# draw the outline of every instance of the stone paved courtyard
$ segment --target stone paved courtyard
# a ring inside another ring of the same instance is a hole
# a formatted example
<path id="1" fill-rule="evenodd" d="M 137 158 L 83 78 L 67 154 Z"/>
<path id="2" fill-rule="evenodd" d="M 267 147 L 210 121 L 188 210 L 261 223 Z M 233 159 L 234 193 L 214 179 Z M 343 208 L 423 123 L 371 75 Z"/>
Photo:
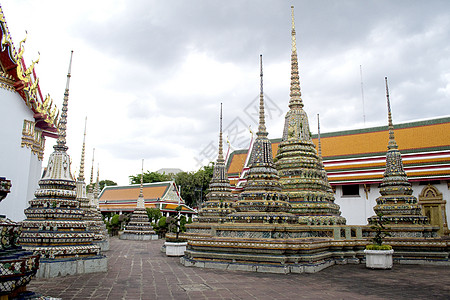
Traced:
<path id="1" fill-rule="evenodd" d="M 347 265 L 333 266 L 315 274 L 270 274 L 215 270 L 183 267 L 179 262 L 179 258 L 167 257 L 159 251 L 164 240 L 150 241 L 130 241 L 111 238 L 111 250 L 106 254 L 109 258 L 108 272 L 83 275 L 78 275 L 49 279 L 35 279 L 28 285 L 27 289 L 43 295 L 65 299 L 194 299 L 396 299 L 450 299 L 450 267 L 436 266 L 394 265 L 393 270 L 367 270 L 364 265 Z"/>

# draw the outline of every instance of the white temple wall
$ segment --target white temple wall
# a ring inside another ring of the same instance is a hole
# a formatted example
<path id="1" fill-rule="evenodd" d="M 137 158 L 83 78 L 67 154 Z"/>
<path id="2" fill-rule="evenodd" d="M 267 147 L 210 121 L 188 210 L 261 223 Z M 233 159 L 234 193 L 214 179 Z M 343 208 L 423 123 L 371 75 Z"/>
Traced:
<path id="1" fill-rule="evenodd" d="M 335 203 L 340 206 L 341 215 L 346 218 L 346 225 L 367 225 L 367 218 L 374 215 L 373 207 L 375 206 L 376 202 L 375 200 L 377 196 L 373 192 L 377 185 L 372 185 L 367 199 L 362 185 L 359 186 L 359 196 L 343 196 L 342 185 L 337 185 L 336 188 L 335 199 Z"/>
<path id="2" fill-rule="evenodd" d="M 21 221 L 26 218 L 23 212 L 28 206 L 28 201 L 32 199 L 35 191 L 38 186 L 38 180 L 40 177 L 42 162 L 38 160 L 37 155 L 33 154 L 29 148 L 25 147 L 21 147 L 22 132 L 24 120 L 34 121 L 33 115 L 32 111 L 28 108 L 21 97 L 15 92 L 0 88 L 0 100 L 2 105 L 7 111 L 0 119 L 0 176 L 5 177 L 10 180 L 12 184 L 11 191 L 5 199 L 0 204 L 0 213 L 15 221 Z"/>
<path id="3" fill-rule="evenodd" d="M 376 204 L 376 198 L 380 197 L 378 184 L 372 184 L 366 198 L 366 195 L 364 191 L 363 185 L 359 185 L 359 196 L 343 196 L 342 191 L 342 186 L 340 185 L 336 186 L 335 203 L 339 205 L 342 216 L 346 218 L 347 222 L 347 225 L 368 225 L 367 219 L 375 214 L 373 208 Z M 450 210 L 450 190 L 448 187 L 447 182 L 442 181 L 438 184 L 433 184 L 433 186 L 437 188 L 439 192 L 443 194 L 443 199 L 447 201 L 446 208 L 447 224 L 449 224 Z M 412 183 L 413 194 L 417 199 L 426 185 L 420 184 L 417 181 Z"/>

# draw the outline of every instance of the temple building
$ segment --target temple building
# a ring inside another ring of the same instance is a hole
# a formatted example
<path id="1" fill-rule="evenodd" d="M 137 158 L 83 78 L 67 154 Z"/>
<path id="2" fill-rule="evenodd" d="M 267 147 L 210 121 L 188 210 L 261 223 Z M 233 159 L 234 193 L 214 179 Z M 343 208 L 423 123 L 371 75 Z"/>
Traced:
<path id="1" fill-rule="evenodd" d="M 327 175 L 324 170 L 321 158 L 319 157 L 312 141 L 307 113 L 303 110 L 303 104 L 301 96 L 296 43 L 296 37 L 294 21 L 294 12 L 292 6 L 292 33 L 291 76 L 289 110 L 286 115 L 284 129 L 282 139 L 278 146 L 278 151 L 275 159 L 278 172 L 280 176 L 280 182 L 283 186 L 283 191 L 289 196 L 289 201 L 292 206 L 291 212 L 299 216 L 299 223 L 321 225 L 345 224 L 346 220 L 340 215 L 339 206 L 334 203 L 334 195 L 327 179 Z"/>
<path id="2" fill-rule="evenodd" d="M 142 186 L 143 190 L 144 204 L 145 208 L 158 208 L 164 216 L 174 215 L 179 213 L 175 210 L 179 205 L 182 206 L 181 214 L 186 216 L 188 218 L 196 215 L 197 211 L 186 205 L 184 201 L 181 197 L 177 186 L 174 181 L 164 181 L 166 182 L 144 183 Z M 99 206 L 102 214 L 113 213 L 121 214 L 133 212 L 137 205 L 137 200 L 140 193 L 140 184 L 133 184 L 135 185 L 119 186 L 105 186 L 99 196 Z"/>
<path id="3" fill-rule="evenodd" d="M 143 159 L 142 161 L 142 167 L 140 187 L 139 195 L 137 201 L 136 207 L 131 215 L 128 223 L 125 227 L 123 231 L 119 233 L 119 238 L 126 240 L 154 240 L 158 239 L 158 236 L 154 230 L 151 224 L 144 204 L 145 202 L 143 192 Z"/>
<path id="4" fill-rule="evenodd" d="M 47 168 L 39 182 L 39 187 L 35 193 L 35 198 L 29 202 L 29 206 L 25 211 L 26 219 L 22 223 L 23 230 L 20 236 L 20 244 L 26 249 L 40 254 L 40 267 L 36 276 L 46 278 L 76 274 L 107 271 L 107 258 L 100 254 L 100 247 L 93 244 L 94 234 L 88 230 L 88 224 L 84 220 L 85 213 L 76 197 L 76 183 L 70 170 L 70 157 L 67 153 L 66 136 L 67 117 L 72 57 L 71 57 L 61 115 L 58 125 L 58 138 L 53 152 L 49 158 Z"/>
<path id="5" fill-rule="evenodd" d="M 12 183 L 13 187 L 8 196 L 8 201 L 0 202 L 0 211 L 13 221 L 22 221 L 25 217 L 23 211 L 28 205 L 28 200 L 32 198 L 41 174 L 42 164 L 46 137 L 56 138 L 58 117 L 59 113 L 50 96 L 43 97 L 37 76 L 34 68 L 39 59 L 33 61 L 29 67 L 25 66 L 24 55 L 26 37 L 21 41 L 17 50 L 14 46 L 3 12 L 0 6 L 0 26 L 1 44 L 0 55 L 0 96 L 2 103 L 2 116 L 0 120 L 0 145 L 1 151 L 0 160 L 1 172 L 0 176 L 8 178 Z"/>

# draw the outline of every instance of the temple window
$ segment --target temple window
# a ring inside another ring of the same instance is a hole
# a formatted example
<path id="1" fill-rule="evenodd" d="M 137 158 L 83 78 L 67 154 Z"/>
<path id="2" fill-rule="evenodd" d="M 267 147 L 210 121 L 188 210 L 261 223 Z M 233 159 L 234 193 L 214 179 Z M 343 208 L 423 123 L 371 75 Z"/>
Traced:
<path id="1" fill-rule="evenodd" d="M 342 196 L 345 197 L 351 197 L 360 196 L 359 189 L 359 185 L 357 184 L 351 184 L 349 185 L 342 185 Z"/>

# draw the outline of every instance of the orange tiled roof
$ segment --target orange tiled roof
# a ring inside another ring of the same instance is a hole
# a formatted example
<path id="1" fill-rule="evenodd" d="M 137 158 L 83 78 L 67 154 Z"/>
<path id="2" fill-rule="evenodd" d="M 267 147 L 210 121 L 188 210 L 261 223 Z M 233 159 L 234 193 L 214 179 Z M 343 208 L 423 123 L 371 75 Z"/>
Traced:
<path id="1" fill-rule="evenodd" d="M 131 186 L 106 189 L 104 190 L 100 196 L 100 200 L 135 200 L 138 198 L 140 191 L 140 185 L 135 185 Z M 158 186 L 144 186 L 143 191 L 144 199 L 154 199 L 161 198 L 164 194 L 168 187 L 168 185 L 160 185 Z"/>
<path id="2" fill-rule="evenodd" d="M 347 183 L 365 181 L 380 181 L 385 168 L 385 154 L 387 150 L 388 136 L 387 126 L 327 133 L 321 135 L 322 151 L 325 168 L 329 176 L 330 183 Z M 395 126 L 395 138 L 403 157 L 405 170 L 410 178 L 420 180 L 428 178 L 450 178 L 450 116 L 431 120 L 406 123 Z M 232 184 L 236 184 L 237 178 L 242 171 L 248 150 L 239 150 L 233 152 L 228 163 L 228 174 Z M 280 139 L 276 139 L 272 142 L 273 156 L 275 157 Z M 313 143 L 317 145 L 317 136 L 313 136 Z"/>

